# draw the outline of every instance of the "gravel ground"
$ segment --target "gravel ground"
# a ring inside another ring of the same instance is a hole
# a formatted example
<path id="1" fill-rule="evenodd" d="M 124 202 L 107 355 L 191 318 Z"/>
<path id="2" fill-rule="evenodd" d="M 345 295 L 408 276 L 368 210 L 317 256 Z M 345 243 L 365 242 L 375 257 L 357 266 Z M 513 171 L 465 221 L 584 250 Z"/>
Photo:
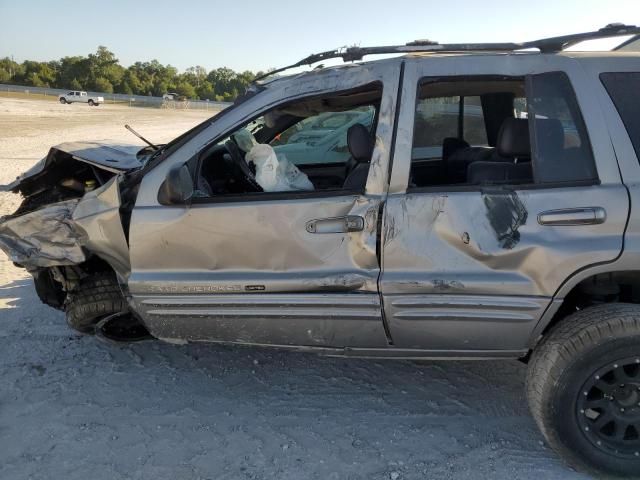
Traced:
<path id="1" fill-rule="evenodd" d="M 517 362 L 390 362 L 332 359 L 294 353 L 203 345 L 176 346 L 153 341 L 119 347 L 70 332 L 62 314 L 40 304 L 28 276 L 13 266 L 0 252 L 0 479 L 272 479 L 527 479 L 575 479 L 588 478 L 569 469 L 544 444 L 528 412 L 523 391 L 524 366 Z M 0 184 L 6 183 L 47 153 L 48 146 L 70 140 L 107 140 L 139 144 L 121 125 L 128 123 L 153 141 L 164 142 L 208 117 L 205 112 L 153 110 L 107 106 L 92 109 L 83 105 L 62 106 L 52 102 L 0 98 Z M 0 214 L 10 213 L 18 203 L 14 195 L 0 195 Z"/>

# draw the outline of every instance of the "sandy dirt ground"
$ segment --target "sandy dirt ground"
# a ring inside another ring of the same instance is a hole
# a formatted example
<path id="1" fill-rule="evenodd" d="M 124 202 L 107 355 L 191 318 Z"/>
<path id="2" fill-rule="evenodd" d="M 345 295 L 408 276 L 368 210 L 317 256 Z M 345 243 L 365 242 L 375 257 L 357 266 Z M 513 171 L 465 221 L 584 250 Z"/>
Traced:
<path id="1" fill-rule="evenodd" d="M 62 314 L 40 304 L 29 277 L 9 263 L 0 251 L 0 479 L 8 479 L 316 479 L 575 479 L 588 478 L 567 468 L 544 444 L 528 412 L 523 390 L 524 366 L 517 362 L 441 362 L 421 363 L 331 359 L 301 354 L 206 345 L 176 346 L 153 341 L 117 347 L 68 330 Z M 104 140 L 141 143 L 121 126 L 127 122 L 152 141 L 165 142 L 208 117 L 207 112 L 151 110 L 112 106 L 59 105 L 51 102 L 0 98 L 0 184 L 7 183 L 46 154 L 50 145 L 73 140 Z M 11 194 L 0 195 L 0 215 L 14 211 L 18 200 Z"/>

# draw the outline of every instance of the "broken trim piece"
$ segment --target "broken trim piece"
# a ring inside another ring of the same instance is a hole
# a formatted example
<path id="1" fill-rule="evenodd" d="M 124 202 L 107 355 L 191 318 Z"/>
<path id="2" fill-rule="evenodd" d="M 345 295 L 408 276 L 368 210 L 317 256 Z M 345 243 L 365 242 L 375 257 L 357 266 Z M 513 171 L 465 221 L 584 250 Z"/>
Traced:
<path id="1" fill-rule="evenodd" d="M 101 188 L 88 192 L 80 199 L 67 200 L 50 205 L 20 216 L 6 217 L 0 221 L 0 247 L 12 261 L 28 269 L 76 265 L 87 261 L 86 251 L 93 253 L 107 262 L 121 278 L 126 278 L 130 272 L 129 253 L 120 215 L 119 175 L 111 179 Z"/>
<path id="2" fill-rule="evenodd" d="M 77 228 L 72 219 L 72 215 L 80 200 L 75 199 L 57 203 L 17 217 L 7 218 L 0 222 L 0 247 L 12 261 L 28 269 L 42 267 L 73 265 L 81 263 L 86 260 L 81 244 L 84 240 L 83 235 Z"/>

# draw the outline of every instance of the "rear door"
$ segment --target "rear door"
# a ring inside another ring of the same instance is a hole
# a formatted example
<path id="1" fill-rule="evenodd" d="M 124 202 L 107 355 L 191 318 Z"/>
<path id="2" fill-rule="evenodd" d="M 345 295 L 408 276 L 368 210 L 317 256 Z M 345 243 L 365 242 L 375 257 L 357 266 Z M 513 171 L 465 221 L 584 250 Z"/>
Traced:
<path id="1" fill-rule="evenodd" d="M 389 197 L 386 204 L 382 234 L 383 266 L 380 283 L 391 336 L 396 346 L 470 355 L 520 354 L 528 349 L 531 332 L 563 282 L 574 273 L 590 265 L 613 261 L 620 254 L 629 202 L 596 98 L 593 82 L 572 59 L 560 56 L 513 55 L 448 58 L 412 59 L 407 61 Z M 508 158 L 500 157 L 495 148 L 500 139 L 497 123 L 502 124 L 507 116 L 527 123 L 529 150 Z M 478 109 L 469 110 L 471 118 L 457 117 L 451 134 L 450 117 L 456 118 L 456 110 L 445 106 L 456 103 L 461 116 L 465 111 L 461 97 L 481 97 L 484 131 L 479 146 L 468 137 L 479 135 L 464 128 L 465 122 L 478 122 Z M 442 142 L 464 150 L 443 159 Z M 464 172 L 457 180 L 453 172 Z"/>

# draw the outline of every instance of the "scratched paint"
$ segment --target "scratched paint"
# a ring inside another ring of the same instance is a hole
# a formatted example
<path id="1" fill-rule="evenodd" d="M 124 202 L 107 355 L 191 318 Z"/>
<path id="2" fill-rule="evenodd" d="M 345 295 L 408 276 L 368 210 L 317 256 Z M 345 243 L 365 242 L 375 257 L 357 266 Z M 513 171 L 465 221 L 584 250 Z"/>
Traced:
<path id="1" fill-rule="evenodd" d="M 494 191 L 485 191 L 482 195 L 483 201 L 487 211 L 486 215 L 501 247 L 505 249 L 512 249 L 517 245 L 521 238 L 519 228 L 526 223 L 528 215 L 526 208 L 519 198 L 515 191 L 501 190 Z"/>

